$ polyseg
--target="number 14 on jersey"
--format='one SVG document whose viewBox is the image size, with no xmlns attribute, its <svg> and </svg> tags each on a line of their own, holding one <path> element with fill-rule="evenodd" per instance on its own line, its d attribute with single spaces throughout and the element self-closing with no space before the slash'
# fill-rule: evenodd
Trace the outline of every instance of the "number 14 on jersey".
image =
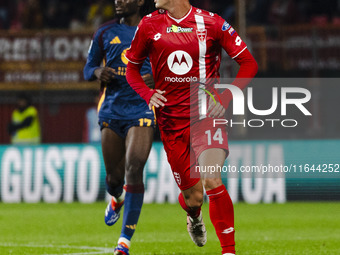
<svg viewBox="0 0 340 255">
<path fill-rule="evenodd" d="M 212 140 L 214 141 L 218 141 L 219 144 L 223 144 L 223 137 L 221 128 L 218 128 L 214 134 L 213 135 L 212 137 L 211 130 L 206 130 L 205 133 L 207 135 L 207 139 L 208 145 L 211 145 L 212 144 Z"/>
</svg>

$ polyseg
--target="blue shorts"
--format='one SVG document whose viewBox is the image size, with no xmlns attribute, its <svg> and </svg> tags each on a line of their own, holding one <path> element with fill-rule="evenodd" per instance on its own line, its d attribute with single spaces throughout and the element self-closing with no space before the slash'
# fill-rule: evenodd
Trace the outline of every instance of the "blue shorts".
<svg viewBox="0 0 340 255">
<path fill-rule="evenodd" d="M 135 126 L 140 127 L 155 127 L 156 123 L 154 118 L 143 118 L 128 120 L 113 119 L 105 118 L 99 118 L 99 123 L 101 131 L 104 128 L 109 128 L 112 130 L 121 137 L 125 138 L 130 128 Z"/>
</svg>

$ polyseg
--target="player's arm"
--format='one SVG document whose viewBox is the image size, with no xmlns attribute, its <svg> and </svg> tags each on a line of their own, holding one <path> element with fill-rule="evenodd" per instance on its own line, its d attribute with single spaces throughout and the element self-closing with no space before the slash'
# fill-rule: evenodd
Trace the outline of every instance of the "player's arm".
<svg viewBox="0 0 340 255">
<path fill-rule="evenodd" d="M 85 80 L 92 81 L 97 79 L 105 83 L 109 83 L 113 81 L 115 78 L 116 73 L 115 70 L 109 67 L 103 67 L 101 66 L 104 56 L 104 52 L 102 38 L 102 33 L 99 31 L 97 31 L 92 40 L 88 54 L 87 61 L 83 71 Z"/>
<path fill-rule="evenodd" d="M 149 106 L 150 110 L 154 105 L 158 109 L 161 105 L 163 108 L 165 102 L 167 101 L 165 97 L 161 95 L 165 94 L 165 91 L 150 89 L 146 84 L 140 73 L 140 70 L 143 64 L 139 64 L 130 62 L 127 65 L 127 67 L 126 78 L 130 86 L 145 100 Z"/>
<path fill-rule="evenodd" d="M 250 50 L 246 49 L 242 52 L 236 57 L 234 59 L 239 65 L 240 67 L 235 79 L 232 83 L 232 85 L 236 86 L 242 90 L 247 87 L 250 82 L 255 76 L 258 70 L 258 66 L 257 63 L 252 55 L 249 51 Z M 229 90 L 225 90 L 221 95 L 221 100 L 225 108 L 228 108 L 229 104 L 232 99 L 232 94 Z"/>
<path fill-rule="evenodd" d="M 240 66 L 240 68 L 235 79 L 232 84 L 236 86 L 242 90 L 247 86 L 254 77 L 258 70 L 258 66 L 254 58 L 248 50 L 246 45 L 234 29 L 225 21 L 219 17 L 218 18 L 216 29 L 216 37 L 219 43 L 224 49 L 230 57 L 236 61 Z M 232 94 L 229 90 L 225 90 L 220 96 L 223 107 L 227 109 L 232 98 Z"/>
<path fill-rule="evenodd" d="M 152 74 L 148 73 L 149 74 L 144 74 L 142 77 L 145 83 L 150 89 L 154 89 L 155 87 L 154 79 L 153 78 Z"/>
<path fill-rule="evenodd" d="M 162 94 L 166 93 L 163 91 L 151 89 L 147 85 L 145 79 L 141 76 L 140 72 L 143 63 L 147 57 L 149 53 L 149 46 L 148 31 L 149 30 L 145 29 L 144 17 L 138 26 L 136 31 L 134 39 L 132 41 L 130 49 L 126 52 L 126 57 L 129 61 L 127 65 L 126 79 L 131 87 L 146 101 L 151 109 L 153 105 L 157 108 L 161 106 L 164 106 L 164 102 L 166 102 L 166 98 Z"/>
</svg>

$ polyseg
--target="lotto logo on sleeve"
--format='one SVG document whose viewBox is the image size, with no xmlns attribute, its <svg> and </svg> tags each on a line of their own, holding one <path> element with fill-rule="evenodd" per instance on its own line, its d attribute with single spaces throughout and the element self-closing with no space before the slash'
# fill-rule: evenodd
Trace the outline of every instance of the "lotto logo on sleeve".
<svg viewBox="0 0 340 255">
<path fill-rule="evenodd" d="M 181 183 L 181 178 L 179 173 L 175 172 L 173 172 L 174 174 L 175 179 L 179 186 Z"/>
</svg>

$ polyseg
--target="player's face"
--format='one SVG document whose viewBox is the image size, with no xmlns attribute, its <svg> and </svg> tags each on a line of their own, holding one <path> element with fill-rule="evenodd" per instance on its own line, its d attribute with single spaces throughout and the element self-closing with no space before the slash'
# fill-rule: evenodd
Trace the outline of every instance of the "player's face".
<svg viewBox="0 0 340 255">
<path fill-rule="evenodd" d="M 160 9 L 164 9 L 167 10 L 167 8 L 171 3 L 171 1 L 169 0 L 154 0 L 155 4 L 155 7 Z"/>
<path fill-rule="evenodd" d="M 116 14 L 119 16 L 124 17 L 132 15 L 138 12 L 138 0 L 115 0 L 115 4 Z"/>
</svg>

